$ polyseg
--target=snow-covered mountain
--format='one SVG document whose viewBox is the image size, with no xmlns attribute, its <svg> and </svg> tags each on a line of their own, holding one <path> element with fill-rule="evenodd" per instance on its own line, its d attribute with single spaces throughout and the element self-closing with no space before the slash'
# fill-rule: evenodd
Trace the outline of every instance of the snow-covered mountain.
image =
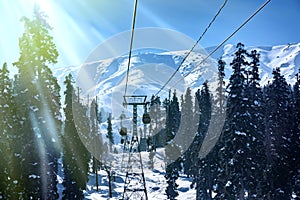
<svg viewBox="0 0 300 200">
<path fill-rule="evenodd" d="M 170 77 L 171 75 L 175 75 L 159 94 L 162 100 L 169 96 L 169 89 L 176 90 L 178 96 L 185 92 L 186 88 L 189 87 L 196 91 L 202 84 L 205 80 L 209 80 L 211 93 L 214 93 L 216 87 L 215 83 L 217 76 L 217 59 L 222 58 L 227 64 L 225 70 L 225 80 L 227 82 L 233 70 L 229 65 L 232 60 L 235 49 L 235 45 L 227 44 L 214 53 L 210 58 L 206 59 L 208 54 L 216 47 L 207 48 L 205 51 L 197 52 L 192 52 L 180 68 L 178 72 L 176 70 L 182 61 L 188 51 L 165 52 L 151 51 L 136 52 L 132 55 L 128 80 L 127 95 L 147 95 L 148 102 L 152 95 L 156 94 L 159 90 Z M 108 113 L 112 113 L 113 116 L 120 116 L 123 106 L 123 97 L 125 89 L 126 77 L 128 61 L 128 55 L 102 60 L 91 61 L 78 66 L 63 67 L 54 69 L 54 73 L 63 89 L 64 90 L 63 82 L 66 75 L 72 73 L 76 80 L 76 84 L 80 87 L 83 98 L 92 98 L 98 95 L 98 102 L 100 107 Z M 289 44 L 274 46 L 246 47 L 249 52 L 255 49 L 260 53 L 260 69 L 261 85 L 265 85 L 272 80 L 272 69 L 279 67 L 290 85 L 295 82 L 295 76 L 299 69 L 300 65 L 300 43 Z"/>
<path fill-rule="evenodd" d="M 62 85 L 65 76 L 71 72 L 77 80 L 76 82 L 82 90 L 83 94 L 88 94 L 93 96 L 98 95 L 103 98 L 106 106 L 108 101 L 106 97 L 110 98 L 114 95 L 123 101 L 128 60 L 127 55 L 116 58 L 104 60 L 98 60 L 91 62 L 85 63 L 79 66 L 62 67 L 54 69 L 54 74 Z M 127 94 L 144 94 L 149 95 L 156 94 L 161 87 L 176 70 L 180 64 L 187 51 L 167 52 L 153 53 L 149 52 L 137 53 L 132 56 L 129 74 Z M 179 94 L 183 92 L 187 86 L 196 89 L 207 79 L 211 81 L 215 80 L 215 75 L 217 71 L 216 60 L 221 57 L 227 64 L 225 71 L 227 80 L 230 76 L 232 71 L 229 65 L 232 60 L 235 50 L 235 45 L 228 44 L 221 48 L 202 64 L 202 60 L 215 48 L 213 47 L 206 49 L 207 53 L 192 52 L 179 70 L 175 75 L 170 82 L 160 94 L 164 96 L 168 95 L 168 89 L 176 89 Z M 290 84 L 295 83 L 295 75 L 298 71 L 300 66 L 300 42 L 294 44 L 290 44 L 274 46 L 246 47 L 249 52 L 255 49 L 260 53 L 260 70 L 261 84 L 264 85 L 272 80 L 272 70 L 277 67 L 280 67 L 282 73 Z"/>
<path fill-rule="evenodd" d="M 295 83 L 295 74 L 299 71 L 300 65 L 300 43 L 295 43 L 291 44 L 272 46 L 246 47 L 246 50 L 250 52 L 252 50 L 257 50 L 258 53 L 260 53 L 260 71 L 261 85 L 265 85 L 270 81 L 272 80 L 272 70 L 278 67 L 280 67 L 282 73 L 285 77 L 288 83 L 293 84 Z M 223 47 L 223 49 L 218 51 L 211 56 L 215 59 L 222 57 L 222 58 L 227 64 L 226 72 L 226 76 L 228 79 L 232 71 L 228 65 L 232 60 L 233 53 L 235 52 L 235 45 L 228 44 Z M 208 48 L 207 51 L 210 51 L 214 48 Z"/>
</svg>

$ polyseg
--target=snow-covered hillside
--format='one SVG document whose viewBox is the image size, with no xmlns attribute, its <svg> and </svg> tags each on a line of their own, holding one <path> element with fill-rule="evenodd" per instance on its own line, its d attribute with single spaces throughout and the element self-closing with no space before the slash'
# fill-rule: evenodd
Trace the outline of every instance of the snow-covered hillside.
<svg viewBox="0 0 300 200">
<path fill-rule="evenodd" d="M 128 59 L 126 55 L 118 58 L 114 58 L 86 63 L 79 66 L 74 66 L 58 68 L 54 69 L 54 74 L 63 86 L 64 77 L 71 72 L 75 78 L 79 78 L 77 82 L 84 92 L 102 96 L 107 96 L 111 98 L 112 94 L 118 95 L 119 91 L 123 96 Z M 142 94 L 150 95 L 155 94 L 177 68 L 182 60 L 187 51 L 182 51 L 178 52 L 146 53 L 132 55 L 131 66 L 129 74 L 129 93 Z M 166 95 L 169 88 L 176 89 L 179 93 L 184 91 L 187 85 L 193 88 L 200 87 L 204 80 L 211 78 L 216 71 L 216 60 L 221 57 L 227 64 L 225 71 L 226 75 L 226 79 L 228 79 L 232 71 L 229 65 L 232 59 L 235 49 L 235 45 L 227 44 L 211 56 L 212 59 L 207 60 L 207 62 L 201 63 L 207 54 L 203 53 L 192 53 L 188 58 L 179 71 L 167 86 L 165 91 L 160 94 Z M 292 84 L 295 82 L 295 75 L 298 71 L 300 66 L 300 42 L 294 44 L 290 44 L 274 46 L 248 47 L 246 45 L 246 50 L 250 51 L 256 49 L 260 54 L 260 68 L 261 84 L 264 85 L 272 80 L 272 70 L 277 67 L 280 67 L 288 82 Z M 215 48 L 213 47 L 206 49 L 208 53 Z M 194 72 L 190 73 L 191 69 Z"/>
<path fill-rule="evenodd" d="M 294 44 L 290 44 L 274 46 L 246 47 L 246 50 L 250 52 L 252 50 L 257 50 L 258 53 L 260 53 L 260 69 L 261 85 L 265 85 L 270 81 L 272 80 L 272 70 L 275 68 L 280 67 L 282 73 L 290 84 L 295 83 L 295 76 L 298 71 L 300 67 L 300 43 L 296 43 Z M 227 64 L 228 65 L 232 60 L 232 56 L 235 50 L 235 45 L 228 44 L 223 47 L 223 50 L 218 52 L 211 56 L 215 59 L 222 57 Z M 227 79 L 230 75 L 232 70 L 227 66 L 226 74 Z M 212 50 L 212 48 L 209 48 L 208 51 Z"/>
<path fill-rule="evenodd" d="M 185 92 L 187 87 L 192 88 L 194 93 L 206 79 L 211 83 L 210 88 L 211 92 L 215 93 L 215 84 L 213 84 L 217 77 L 217 59 L 222 58 L 227 64 L 225 70 L 225 82 L 227 82 L 232 72 L 230 65 L 235 51 L 235 45 L 227 44 L 214 53 L 211 58 L 202 63 L 203 59 L 215 48 L 213 47 L 206 49 L 207 53 L 203 52 L 192 52 L 177 73 L 177 68 L 188 51 L 166 52 L 155 52 L 147 51 L 140 53 L 133 54 L 131 61 L 131 67 L 129 73 L 127 95 L 148 95 L 148 102 L 152 95 L 156 94 L 161 87 L 174 72 L 176 74 L 169 83 L 159 95 L 162 100 L 167 97 L 169 93 L 169 89 L 176 90 L 178 96 Z M 123 100 L 128 60 L 128 56 L 126 55 L 116 58 L 112 58 L 105 60 L 97 60 L 92 62 L 84 63 L 79 66 L 73 66 L 54 69 L 54 73 L 63 89 L 64 90 L 63 82 L 66 75 L 72 73 L 77 85 L 81 88 L 83 98 L 92 98 L 98 95 L 98 102 L 101 109 L 108 113 L 112 113 L 113 117 L 120 116 L 123 109 Z M 295 75 L 298 71 L 300 66 L 300 43 L 294 44 L 290 44 L 274 46 L 246 47 L 249 52 L 255 49 L 260 53 L 260 69 L 261 85 L 265 85 L 272 80 L 272 69 L 280 67 L 289 84 L 295 83 Z M 130 112 L 125 114 L 130 116 Z"/>
<path fill-rule="evenodd" d="M 149 199 L 162 200 L 168 199 L 167 198 L 165 191 L 167 184 L 165 177 L 164 151 L 162 148 L 157 150 L 154 159 L 154 169 L 149 169 L 147 163 L 149 161 L 149 157 L 148 152 L 142 152 L 142 158 L 144 166 L 144 171 L 146 183 L 147 193 Z M 85 194 L 85 199 L 103 200 L 109 198 L 108 193 L 109 195 L 108 180 L 107 174 L 104 170 L 100 170 L 98 175 L 100 184 L 98 193 L 96 190 L 95 175 L 90 175 L 89 180 Z M 191 178 L 187 178 L 185 175 L 181 175 L 177 182 L 179 186 L 178 189 L 179 194 L 178 199 L 184 199 L 189 200 L 195 199 L 196 194 L 196 190 L 194 188 L 190 188 L 192 180 Z M 124 185 L 125 175 L 124 171 L 115 170 L 115 180 L 112 185 L 113 191 L 113 196 L 112 200 L 117 200 L 121 198 L 124 190 Z M 119 159 L 118 157 L 115 159 Z"/>
</svg>

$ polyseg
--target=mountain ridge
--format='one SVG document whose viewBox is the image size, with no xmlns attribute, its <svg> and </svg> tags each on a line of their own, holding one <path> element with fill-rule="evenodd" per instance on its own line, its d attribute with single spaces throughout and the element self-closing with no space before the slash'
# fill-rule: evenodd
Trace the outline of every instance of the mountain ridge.
<svg viewBox="0 0 300 200">
<path fill-rule="evenodd" d="M 167 97 L 169 88 L 176 89 L 178 95 L 183 94 L 188 86 L 195 90 L 197 90 L 205 80 L 215 81 L 217 72 L 217 59 L 221 58 L 226 62 L 225 73 L 225 81 L 227 83 L 232 72 L 230 65 L 235 51 L 235 45 L 230 44 L 226 44 L 212 55 L 211 58 L 202 63 L 203 59 L 215 48 L 213 47 L 206 49 L 207 55 L 195 52 L 191 53 L 181 67 L 178 72 L 176 71 L 187 51 L 148 53 L 139 54 L 139 53 L 132 55 L 128 83 L 128 94 L 145 94 L 149 97 L 157 92 L 164 84 L 173 73 L 175 73 L 174 77 L 161 93 L 162 99 Z M 102 96 L 103 103 L 99 106 L 105 106 L 115 104 L 113 108 L 122 107 L 123 97 L 127 70 L 128 58 L 126 55 L 121 57 L 87 63 L 81 65 L 54 69 L 54 74 L 57 78 L 60 84 L 63 85 L 64 77 L 71 72 L 77 84 L 82 90 L 84 95 L 88 94 L 90 98 L 97 96 Z M 285 77 L 287 81 L 291 85 L 295 83 L 295 76 L 300 67 L 300 43 L 294 43 L 285 45 L 250 47 L 244 46 L 248 52 L 255 50 L 260 54 L 260 65 L 259 70 L 261 82 L 262 87 L 272 81 L 272 73 L 273 69 L 280 67 L 282 73 Z M 110 113 L 113 109 L 105 109 Z M 112 100 L 112 98 L 117 99 L 119 101 Z"/>
<path fill-rule="evenodd" d="M 296 74 L 300 67 L 300 42 L 298 43 L 292 43 L 280 45 L 268 46 L 261 45 L 259 46 L 245 46 L 245 49 L 249 51 L 254 50 L 258 50 L 258 51 L 261 55 L 270 54 L 276 55 L 276 57 L 282 55 L 278 50 L 285 51 L 292 48 L 297 49 L 296 55 L 293 57 L 295 61 L 295 74 Z M 214 53 L 210 57 L 216 60 L 220 58 L 227 59 L 233 55 L 235 49 L 235 45 L 229 44 L 225 44 Z M 69 73 L 72 73 L 74 77 L 77 77 L 77 74 L 79 70 L 82 65 L 76 66 L 58 67 L 53 70 L 55 75 L 59 80 L 63 77 L 61 76 Z M 211 46 L 204 49 L 206 50 L 208 54 L 212 52 L 216 47 L 217 46 Z M 108 59 L 104 61 L 108 61 L 110 60 L 113 62 L 119 59 L 120 58 L 115 58 L 117 59 Z M 272 63 L 273 68 L 281 66 L 279 66 Z M 283 56 L 282 59 L 283 59 L 287 56 Z M 296 53 L 294 52 L 288 51 L 291 53 Z M 229 51 L 228 47 L 231 47 Z M 259 62 L 262 62 L 261 58 Z M 227 68 L 229 67 L 231 66 L 227 66 Z M 156 54 L 158 53 L 153 53 Z M 264 55 L 263 58 L 265 57 Z M 98 61 L 94 62 L 95 63 Z M 227 65 L 229 64 L 228 62 Z"/>
</svg>

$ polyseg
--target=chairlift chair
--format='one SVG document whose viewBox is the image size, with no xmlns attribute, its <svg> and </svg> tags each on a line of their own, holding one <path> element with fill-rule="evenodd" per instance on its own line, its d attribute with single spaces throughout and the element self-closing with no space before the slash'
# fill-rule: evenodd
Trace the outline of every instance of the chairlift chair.
<svg viewBox="0 0 300 200">
<path fill-rule="evenodd" d="M 144 108 L 144 113 L 142 119 L 142 120 L 144 124 L 150 124 L 151 120 L 151 118 L 148 112 L 147 111 L 147 106 L 146 108 L 147 103 Z"/>
<path fill-rule="evenodd" d="M 120 135 L 123 136 L 127 136 L 127 128 L 123 126 L 122 121 L 123 123 L 123 119 L 126 117 L 123 111 L 122 114 L 120 116 L 120 120 L 121 120 L 120 124 L 121 128 L 119 132 Z"/>
</svg>

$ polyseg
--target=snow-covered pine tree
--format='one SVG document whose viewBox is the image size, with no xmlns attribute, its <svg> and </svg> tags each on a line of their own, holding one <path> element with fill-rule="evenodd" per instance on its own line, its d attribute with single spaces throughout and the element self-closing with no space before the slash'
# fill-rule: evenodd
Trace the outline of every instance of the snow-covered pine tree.
<svg viewBox="0 0 300 200">
<path fill-rule="evenodd" d="M 218 142 L 218 140 L 221 140 L 219 136 L 221 135 L 226 113 L 225 112 L 226 99 L 225 90 L 225 81 L 224 83 L 225 72 L 224 71 L 226 63 L 220 58 L 218 61 L 218 86 L 216 90 L 216 96 L 212 97 L 211 102 L 212 100 L 211 111 L 211 118 L 209 122 L 209 126 L 211 130 L 214 134 L 215 141 L 207 147 L 214 144 L 214 147 L 209 151 L 205 157 L 198 161 L 199 163 L 198 176 L 194 182 L 194 183 L 198 183 L 196 197 L 197 200 L 200 200 L 204 198 L 208 199 L 212 199 L 213 193 L 217 193 L 217 186 L 218 174 L 221 168 L 219 167 L 220 165 L 218 157 L 219 150 L 223 148 L 222 143 Z"/>
<path fill-rule="evenodd" d="M 162 131 L 163 129 L 163 125 L 161 107 L 161 102 L 160 97 L 155 97 L 154 94 L 151 98 L 150 103 L 149 116 L 150 114 L 151 121 L 149 129 L 150 135 L 152 135 L 153 139 L 152 139 L 154 143 L 155 147 L 162 147 L 165 145 L 166 141 L 166 135 L 164 131 Z"/>
<path fill-rule="evenodd" d="M 35 11 L 34 19 L 22 18 L 24 25 L 24 32 L 22 36 L 19 40 L 20 55 L 19 60 L 13 64 L 18 67 L 19 73 L 16 77 L 14 88 L 17 104 L 17 111 L 21 126 L 21 130 L 20 135 L 22 138 L 21 144 L 22 152 L 21 156 L 22 160 L 21 164 L 22 168 L 22 179 L 24 186 L 24 190 L 22 194 L 24 199 L 36 198 L 53 199 L 58 197 L 56 185 L 57 181 L 57 165 L 58 153 L 55 147 L 59 146 L 59 111 L 60 107 L 59 100 L 59 88 L 55 79 L 54 79 L 48 66 L 57 63 L 58 53 L 52 37 L 49 33 L 50 28 L 41 12 Z"/>
<path fill-rule="evenodd" d="M 204 138 L 207 132 L 210 121 L 212 104 L 210 92 L 209 91 L 207 82 L 204 82 L 201 90 L 196 91 L 196 102 L 199 108 L 199 116 L 195 116 L 195 119 L 197 119 L 198 129 L 192 143 L 189 148 L 184 155 L 185 160 L 184 161 L 184 170 L 187 175 L 193 177 L 195 181 L 193 181 L 196 185 L 197 190 L 196 197 L 198 199 L 205 199 L 209 198 L 208 192 L 211 184 L 209 166 L 205 159 L 200 160 L 199 155 L 200 149 Z"/>
<path fill-rule="evenodd" d="M 175 199 L 178 195 L 178 190 L 177 192 L 178 185 L 176 182 L 179 176 L 179 173 L 182 169 L 181 162 L 182 164 L 181 153 L 181 149 L 173 140 L 179 128 L 180 122 L 180 118 L 181 114 L 179 108 L 179 104 L 178 99 L 176 95 L 176 91 L 174 91 L 172 99 L 165 101 L 166 115 L 166 122 L 165 135 L 167 143 L 165 147 L 166 165 L 166 172 L 165 177 L 167 181 L 168 186 L 167 184 L 166 192 L 168 199 Z"/>
<path fill-rule="evenodd" d="M 196 137 L 199 142 L 193 152 L 194 156 L 195 157 L 199 157 L 200 148 L 207 133 L 209 124 L 210 124 L 212 109 L 212 101 L 207 82 L 205 82 L 202 89 L 201 89 L 200 93 L 196 94 L 198 100 L 200 111 L 198 131 Z M 197 163 L 196 166 L 198 167 L 198 171 L 194 174 L 197 186 L 196 187 L 197 191 L 196 195 L 196 199 L 207 199 L 211 198 L 211 192 L 213 180 L 212 179 L 210 159 L 209 157 L 206 157 L 202 159 L 197 159 Z"/>
<path fill-rule="evenodd" d="M 197 131 L 197 124 L 192 124 L 193 120 L 194 113 L 193 110 L 193 102 L 190 88 L 187 88 L 184 98 L 182 97 L 181 111 L 181 115 L 180 126 L 178 132 L 177 141 L 176 141 L 180 146 L 183 151 L 187 150 L 190 145 L 192 142 Z"/>
<path fill-rule="evenodd" d="M 57 180 L 58 164 L 58 160 L 60 156 L 61 148 L 61 135 L 62 119 L 60 110 L 61 106 L 60 99 L 60 87 L 58 84 L 57 80 L 53 75 L 52 71 L 46 66 L 39 70 L 39 77 L 37 81 L 37 86 L 39 95 L 41 100 L 40 111 L 42 115 L 43 121 L 40 125 L 40 129 L 42 129 L 44 133 L 44 143 L 46 146 L 47 156 L 47 162 L 43 163 L 42 167 L 47 175 L 47 180 L 48 198 L 52 198 L 57 195 Z"/>
<path fill-rule="evenodd" d="M 246 60 L 246 51 L 243 44 L 239 43 L 237 46 L 237 50 L 235 53 L 234 58 L 230 65 L 232 66 L 233 70 L 228 87 L 229 93 L 227 104 L 227 116 L 223 134 L 221 138 L 221 147 L 219 153 L 219 171 L 217 181 L 218 190 L 217 199 L 243 199 L 246 193 L 250 192 L 247 186 L 248 170 L 251 166 L 252 152 L 250 146 L 252 138 L 247 131 L 247 125 L 250 116 L 247 113 L 247 99 L 245 96 L 245 77 L 244 73 L 245 69 L 249 64 Z"/>
<path fill-rule="evenodd" d="M 175 141 L 179 146 L 180 147 L 183 154 L 182 156 L 183 166 L 183 172 L 189 176 L 192 175 L 190 171 L 194 162 L 192 160 L 191 154 L 194 142 L 198 142 L 199 141 L 194 141 L 195 137 L 197 134 L 198 125 L 193 118 L 194 117 L 193 104 L 191 92 L 191 88 L 187 88 L 184 98 L 182 97 L 181 111 L 181 115 L 180 126 Z"/>
<path fill-rule="evenodd" d="M 264 129 L 265 131 L 264 122 L 264 103 L 262 90 L 260 86 L 259 69 L 259 60 L 260 54 L 255 50 L 254 50 L 247 54 L 250 59 L 249 65 L 249 69 L 246 73 L 247 77 L 245 89 L 243 102 L 245 105 L 245 109 L 244 113 L 245 117 L 244 122 L 244 131 L 247 136 L 247 142 L 244 151 L 247 158 L 245 165 L 246 168 L 243 175 L 246 181 L 244 184 L 245 190 L 250 198 L 264 198 L 264 190 L 266 182 L 265 176 L 266 164 L 265 162 L 266 158 L 264 143 L 265 139 Z"/>
<path fill-rule="evenodd" d="M 227 63 L 220 58 L 218 61 L 218 86 L 216 90 L 217 94 L 215 101 L 216 113 L 220 115 L 224 112 L 225 103 L 226 99 L 225 94 L 225 87 L 224 89 L 225 83 L 224 81 L 225 73 L 224 71 L 226 64 Z"/>
<path fill-rule="evenodd" d="M 87 113 L 87 109 L 79 102 L 79 98 L 76 94 L 73 87 L 71 73 L 66 78 L 64 82 L 66 86 L 65 97 L 65 106 L 64 111 L 65 115 L 63 140 L 63 154 L 64 178 L 63 184 L 65 188 L 63 192 L 63 199 L 84 199 L 83 191 L 86 187 L 86 184 L 88 180 L 88 164 L 90 160 L 90 155 L 89 153 L 83 144 L 79 135 L 78 131 L 85 131 L 86 134 L 88 134 L 87 130 L 90 130 L 88 123 L 85 122 L 88 120 L 77 120 L 83 123 L 75 125 L 74 113 L 76 113 L 80 119 L 88 119 Z"/>
<path fill-rule="evenodd" d="M 112 125 L 111 118 L 112 120 L 111 114 L 112 113 L 110 113 L 107 119 L 107 133 L 106 137 L 108 138 L 109 142 L 109 148 L 111 153 L 113 151 L 112 147 L 114 143 L 114 138 L 113 134 Z"/>
<path fill-rule="evenodd" d="M 197 96 L 197 92 L 201 93 L 200 92 L 199 89 L 195 94 L 194 102 L 194 106 L 193 111 L 194 112 L 193 115 L 193 122 L 191 123 L 196 124 L 196 125 L 199 129 L 199 121 L 200 111 L 199 104 Z"/>
<path fill-rule="evenodd" d="M 20 192 L 22 187 L 20 177 L 20 151 L 18 142 L 20 139 L 18 134 L 20 130 L 19 123 L 16 116 L 16 105 L 12 89 L 12 81 L 9 77 L 9 73 L 6 62 L 4 63 L 2 69 L 0 69 L 0 155 L 1 159 L 0 170 L 0 199 L 17 199 L 21 198 Z"/>
<path fill-rule="evenodd" d="M 298 156 L 300 155 L 300 85 L 300 68 L 299 71 L 296 75 L 296 82 L 293 88 L 293 94 L 292 115 L 292 131 L 291 142 L 292 140 L 291 147 L 291 155 L 292 157 L 291 162 L 292 172 L 292 192 L 298 197 L 300 197 L 300 170 L 299 172 L 300 166 L 300 160 Z"/>
<path fill-rule="evenodd" d="M 99 124 L 101 121 L 99 113 L 98 109 L 97 98 L 92 100 L 90 108 L 90 117 L 89 117 L 91 125 L 90 124 L 91 129 L 90 133 L 91 137 L 90 151 L 93 152 L 92 165 L 93 163 L 93 173 L 95 174 L 96 180 L 96 188 L 97 192 L 99 188 L 99 183 L 98 172 L 101 168 L 103 156 L 103 149 L 104 151 L 102 136 L 99 128 Z"/>
<path fill-rule="evenodd" d="M 177 190 L 178 186 L 178 184 L 176 182 L 179 176 L 179 173 L 182 169 L 182 164 L 181 166 L 182 160 L 180 156 L 178 159 L 178 155 L 181 155 L 181 148 L 174 143 L 171 143 L 165 147 L 166 163 L 166 172 L 165 176 L 167 184 L 166 192 L 168 199 L 173 200 L 177 199 L 176 198 L 179 194 Z"/>
<path fill-rule="evenodd" d="M 179 104 L 178 99 L 176 94 L 176 90 L 175 89 L 173 93 L 172 100 L 171 98 L 166 106 L 165 104 L 166 110 L 166 142 L 168 142 L 172 140 L 175 136 L 179 128 L 180 124 L 180 118 L 181 114 L 179 108 Z"/>
<path fill-rule="evenodd" d="M 291 164 L 290 159 L 292 159 L 291 155 L 291 126 L 290 119 L 292 119 L 291 113 L 291 88 L 286 81 L 279 68 L 273 69 L 273 82 L 265 89 L 266 125 L 266 144 L 268 167 L 267 179 L 269 183 L 266 189 L 267 195 L 267 199 L 291 199 Z"/>
</svg>

